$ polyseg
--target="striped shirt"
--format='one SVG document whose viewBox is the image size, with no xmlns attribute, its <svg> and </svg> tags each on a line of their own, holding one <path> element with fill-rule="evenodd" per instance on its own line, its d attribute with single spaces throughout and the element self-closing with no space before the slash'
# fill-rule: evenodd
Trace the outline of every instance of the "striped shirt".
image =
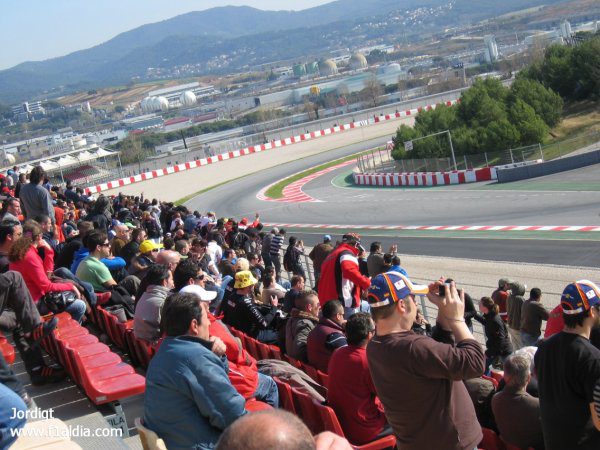
<svg viewBox="0 0 600 450">
<path fill-rule="evenodd" d="M 270 250 L 270 254 L 274 255 L 279 254 L 280 250 L 282 246 L 284 237 L 280 235 L 274 235 L 271 240 Z"/>
</svg>

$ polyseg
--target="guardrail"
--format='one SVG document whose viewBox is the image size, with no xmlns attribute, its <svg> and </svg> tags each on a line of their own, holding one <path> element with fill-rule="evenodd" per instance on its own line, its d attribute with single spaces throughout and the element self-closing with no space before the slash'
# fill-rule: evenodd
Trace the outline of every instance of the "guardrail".
<svg viewBox="0 0 600 450">
<path fill-rule="evenodd" d="M 306 288 L 315 289 L 314 266 L 311 259 L 307 256 L 311 249 L 312 248 L 305 247 L 305 253 L 301 257 L 302 266 L 306 275 L 305 284 Z M 419 295 L 418 303 L 425 319 L 434 327 L 437 314 L 438 308 L 423 295 Z M 478 321 L 473 321 L 473 333 L 478 342 L 485 344 L 485 334 L 482 326 Z M 293 274 L 284 270 L 282 265 L 282 272 L 281 277 L 289 281 L 291 279 Z M 421 283 L 427 283 L 430 281 L 424 280 L 413 279 L 413 281 Z M 285 252 L 281 249 L 280 256 L 282 259 Z M 490 294 L 496 287 L 489 287 Z M 469 285 L 464 285 L 465 290 L 468 290 Z"/>
<path fill-rule="evenodd" d="M 506 149 L 501 151 L 485 152 L 481 154 L 465 155 L 457 155 L 456 160 L 458 170 L 467 170 L 537 160 L 548 161 L 563 158 L 576 151 L 594 145 L 600 141 L 600 132 L 593 131 L 573 138 L 562 141 L 544 145 L 540 143 L 523 147 Z M 451 157 L 439 158 L 426 158 L 394 160 L 392 156 L 392 148 L 374 150 L 356 159 L 360 172 L 367 173 L 383 173 L 393 172 L 398 173 L 421 172 L 450 172 L 455 170 Z"/>
</svg>

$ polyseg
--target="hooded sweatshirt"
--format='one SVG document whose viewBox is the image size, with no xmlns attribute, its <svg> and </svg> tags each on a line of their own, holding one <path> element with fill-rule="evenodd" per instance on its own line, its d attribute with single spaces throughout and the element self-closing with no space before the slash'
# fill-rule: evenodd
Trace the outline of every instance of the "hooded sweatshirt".
<svg viewBox="0 0 600 450">
<path fill-rule="evenodd" d="M 522 283 L 514 281 L 510 286 L 511 293 L 507 301 L 508 325 L 511 329 L 520 330 L 521 326 L 521 314 L 522 306 L 524 302 L 525 287 Z"/>
</svg>

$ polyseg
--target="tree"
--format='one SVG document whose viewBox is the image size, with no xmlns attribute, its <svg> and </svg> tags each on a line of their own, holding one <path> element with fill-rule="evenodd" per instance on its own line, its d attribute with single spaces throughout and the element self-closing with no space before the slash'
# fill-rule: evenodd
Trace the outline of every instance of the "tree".
<svg viewBox="0 0 600 450">
<path fill-rule="evenodd" d="M 514 103 L 510 108 L 509 112 L 511 120 L 520 134 L 521 139 L 519 143 L 522 145 L 529 145 L 543 142 L 549 131 L 548 127 L 541 118 L 537 115 L 532 107 L 519 98 Z"/>
<path fill-rule="evenodd" d="M 521 99 L 533 108 L 537 115 L 539 115 L 550 128 L 556 125 L 560 122 L 562 114 L 564 102 L 560 96 L 552 90 L 545 87 L 540 82 L 522 77 L 518 77 L 513 83 L 511 87 L 511 102 Z"/>
<path fill-rule="evenodd" d="M 457 110 L 455 108 L 444 105 L 438 105 L 436 108 L 428 111 L 423 111 L 415 118 L 415 129 L 423 135 L 430 134 L 436 132 L 453 129 L 458 125 Z"/>
<path fill-rule="evenodd" d="M 406 141 L 410 141 L 420 136 L 418 132 L 415 129 L 404 124 L 403 124 L 397 129 L 396 136 L 391 139 L 394 145 L 392 152 L 392 157 L 395 159 L 402 159 L 406 157 L 407 153 L 405 149 L 404 144 Z"/>
<path fill-rule="evenodd" d="M 593 99 L 600 100 L 600 35 L 594 38 L 586 41 L 574 49 L 572 59 L 574 67 L 574 71 L 577 75 L 578 79 L 578 83 L 575 90 L 575 94 L 577 98 L 586 98 L 590 97 Z"/>
<path fill-rule="evenodd" d="M 13 115 L 10 106 L 0 103 L 0 117 L 7 119 L 11 118 Z"/>
<path fill-rule="evenodd" d="M 477 80 L 470 89 L 464 92 L 461 96 L 461 101 L 458 107 L 458 114 L 464 123 L 475 127 L 480 126 L 486 126 L 495 121 L 507 118 L 505 108 L 502 102 L 508 94 L 508 90 L 502 86 L 498 79 L 491 82 L 481 80 Z M 504 89 L 506 93 L 502 92 Z"/>
<path fill-rule="evenodd" d="M 372 75 L 364 80 L 364 87 L 362 91 L 361 90 L 362 97 L 374 107 L 378 106 L 378 100 L 381 95 L 383 90 L 379 81 L 373 73 Z"/>
<path fill-rule="evenodd" d="M 115 112 L 120 114 L 121 113 L 125 112 L 126 108 L 125 107 L 121 105 L 116 105 L 114 109 Z"/>
</svg>

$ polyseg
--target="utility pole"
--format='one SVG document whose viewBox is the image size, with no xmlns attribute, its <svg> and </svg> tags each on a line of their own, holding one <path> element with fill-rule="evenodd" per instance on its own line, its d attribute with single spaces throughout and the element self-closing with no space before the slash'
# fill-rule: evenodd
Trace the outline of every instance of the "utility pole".
<svg viewBox="0 0 600 450">
<path fill-rule="evenodd" d="M 408 141 L 404 142 L 404 144 L 406 151 L 412 150 L 414 142 L 420 140 L 439 135 L 447 133 L 450 146 L 451 154 L 454 167 L 455 170 L 458 170 L 455 155 L 452 141 L 451 134 L 449 130 L 445 130 L 440 132 L 434 133 Z"/>
</svg>

